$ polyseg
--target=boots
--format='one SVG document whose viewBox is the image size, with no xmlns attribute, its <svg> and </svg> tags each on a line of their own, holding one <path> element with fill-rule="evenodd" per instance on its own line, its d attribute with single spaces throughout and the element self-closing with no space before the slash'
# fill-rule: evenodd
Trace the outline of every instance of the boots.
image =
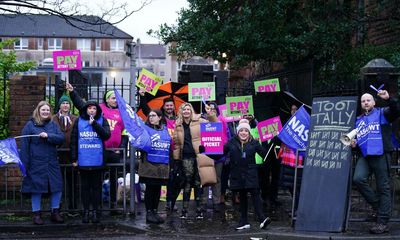
<svg viewBox="0 0 400 240">
<path fill-rule="evenodd" d="M 99 213 L 97 210 L 93 210 L 92 219 L 92 223 L 98 223 L 100 222 L 100 218 Z"/>
<path fill-rule="evenodd" d="M 155 214 L 153 210 L 147 210 L 146 217 L 146 221 L 147 223 L 151 223 L 158 224 L 159 223 L 158 219 L 157 219 Z"/>
<path fill-rule="evenodd" d="M 165 220 L 158 214 L 157 209 L 154 209 L 153 212 L 154 216 L 158 223 L 159 224 L 161 224 L 165 222 Z"/>
<path fill-rule="evenodd" d="M 58 207 L 57 209 L 52 209 L 51 216 L 51 221 L 54 223 L 64 223 L 64 219 L 63 218 L 60 214 Z"/>
<path fill-rule="evenodd" d="M 89 210 L 84 209 L 86 210 L 83 211 L 82 222 L 83 223 L 89 223 Z"/>
<path fill-rule="evenodd" d="M 41 217 L 41 212 L 39 211 L 35 211 L 34 213 L 33 211 L 33 216 L 32 221 L 33 219 L 33 224 L 38 225 L 43 225 L 44 223 Z"/>
</svg>

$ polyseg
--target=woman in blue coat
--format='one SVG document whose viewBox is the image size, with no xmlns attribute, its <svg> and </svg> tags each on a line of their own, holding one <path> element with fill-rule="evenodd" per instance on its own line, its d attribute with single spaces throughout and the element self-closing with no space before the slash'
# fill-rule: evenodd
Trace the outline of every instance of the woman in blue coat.
<svg viewBox="0 0 400 240">
<path fill-rule="evenodd" d="M 62 144 L 64 140 L 64 135 L 56 124 L 52 121 L 51 110 L 49 103 L 45 101 L 40 101 L 34 111 L 32 117 L 26 124 L 22 131 L 22 135 L 38 135 L 39 137 L 22 138 L 20 155 L 23 163 L 27 171 L 27 176 L 23 179 L 22 190 L 23 193 L 30 193 L 31 197 L 33 216 L 33 223 L 39 225 L 44 223 L 41 217 L 41 198 L 43 193 L 50 193 L 51 199 L 51 221 L 57 223 L 65 222 L 59 213 L 59 206 L 62 193 L 62 178 L 59 163 L 57 157 L 57 150 L 56 146 Z"/>
</svg>

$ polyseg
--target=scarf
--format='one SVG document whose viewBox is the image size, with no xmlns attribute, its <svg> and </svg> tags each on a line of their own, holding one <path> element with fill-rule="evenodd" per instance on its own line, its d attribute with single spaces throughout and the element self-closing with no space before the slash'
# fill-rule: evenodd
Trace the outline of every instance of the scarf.
<svg viewBox="0 0 400 240">
<path fill-rule="evenodd" d="M 59 125 L 61 125 L 61 129 L 64 129 L 62 130 L 67 131 L 71 126 L 72 122 L 70 117 L 70 113 L 68 111 L 68 115 L 63 115 L 60 110 L 57 114 L 61 124 Z"/>
</svg>

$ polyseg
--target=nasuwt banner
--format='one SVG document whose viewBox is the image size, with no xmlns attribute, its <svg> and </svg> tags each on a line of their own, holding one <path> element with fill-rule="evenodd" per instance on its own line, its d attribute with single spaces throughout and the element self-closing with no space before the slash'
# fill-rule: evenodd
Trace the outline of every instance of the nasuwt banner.
<svg viewBox="0 0 400 240">
<path fill-rule="evenodd" d="M 200 125 L 201 145 L 205 147 L 205 154 L 223 154 L 223 149 L 222 138 L 224 133 L 223 132 L 222 122 L 212 122 L 208 123 L 201 123 Z"/>
<path fill-rule="evenodd" d="M 149 71 L 144 68 L 143 67 L 136 82 L 136 86 L 140 88 L 142 88 L 147 92 L 154 96 L 155 96 L 158 90 L 162 83 L 162 79 L 153 73 Z"/>
<path fill-rule="evenodd" d="M 19 167 L 23 176 L 26 176 L 26 171 L 24 166 L 20 159 L 15 139 L 13 138 L 9 138 L 0 141 L 0 165 L 11 164 L 17 164 Z"/>
<path fill-rule="evenodd" d="M 275 78 L 273 79 L 272 79 L 256 81 L 254 83 L 255 92 L 280 92 L 279 78 Z"/>
<path fill-rule="evenodd" d="M 213 82 L 204 82 L 200 83 L 188 83 L 188 99 L 190 102 L 206 100 L 204 101 L 215 101 L 215 83 Z"/>
<path fill-rule="evenodd" d="M 258 123 L 257 125 L 258 131 L 260 135 L 260 140 L 263 142 L 271 139 L 277 135 L 278 135 L 282 128 L 282 126 L 279 115 L 278 117 L 271 118 Z"/>
<path fill-rule="evenodd" d="M 296 112 L 287 122 L 282 129 L 278 135 L 278 138 L 284 143 L 291 148 L 295 150 L 300 149 L 305 149 L 307 146 L 310 121 L 310 116 L 302 105 Z"/>
<path fill-rule="evenodd" d="M 243 116 L 229 116 L 227 115 L 227 111 L 226 104 L 222 104 L 224 105 L 218 105 L 218 106 L 220 113 L 224 119 L 226 123 L 227 122 L 231 122 L 238 121 L 243 118 L 241 117 Z"/>
<path fill-rule="evenodd" d="M 151 149 L 150 137 L 148 133 L 144 129 L 144 123 L 140 117 L 136 113 L 129 105 L 125 103 L 124 99 L 122 98 L 117 90 L 114 90 L 119 110 L 130 142 L 133 147 L 139 148 L 145 151 Z"/>
<path fill-rule="evenodd" d="M 248 96 L 228 97 L 226 97 L 227 115 L 230 116 L 234 116 L 253 115 L 254 113 L 252 96 L 250 95 Z"/>
<path fill-rule="evenodd" d="M 309 142 L 307 147 L 302 178 L 299 203 L 295 228 L 298 231 L 337 232 L 342 232 L 345 228 L 347 219 L 348 201 L 348 194 L 351 190 L 349 182 L 351 181 L 351 164 L 352 160 L 351 147 L 341 143 L 340 137 L 353 129 L 356 117 L 357 103 L 357 97 L 345 96 L 347 97 L 337 97 L 315 98 L 313 100 L 310 122 Z"/>
<path fill-rule="evenodd" d="M 61 51 L 53 51 L 53 69 L 57 71 L 72 70 L 81 70 L 82 68 L 81 54 L 80 50 L 63 50 Z"/>
</svg>

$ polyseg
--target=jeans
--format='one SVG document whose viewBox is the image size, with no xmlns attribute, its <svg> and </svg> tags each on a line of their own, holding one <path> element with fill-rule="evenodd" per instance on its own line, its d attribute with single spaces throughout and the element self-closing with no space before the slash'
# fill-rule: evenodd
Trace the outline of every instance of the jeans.
<svg viewBox="0 0 400 240">
<path fill-rule="evenodd" d="M 257 217 L 259 222 L 261 223 L 265 218 L 264 214 L 262 210 L 261 198 L 259 189 L 241 189 L 239 190 L 240 202 L 240 219 L 239 224 L 248 224 L 248 194 L 250 191 L 252 202 L 254 207 L 255 213 Z"/>
<path fill-rule="evenodd" d="M 361 194 L 372 207 L 375 210 L 377 210 L 378 216 L 377 222 L 385 224 L 387 223 L 391 215 L 392 206 L 391 205 L 391 199 L 389 170 L 391 155 L 388 153 L 380 156 L 374 156 L 360 157 L 357 162 L 353 178 L 354 183 L 358 188 Z M 368 183 L 368 178 L 373 172 L 376 182 L 376 187 L 377 191 L 374 191 Z"/>
<path fill-rule="evenodd" d="M 31 195 L 32 211 L 35 212 L 36 212 L 41 210 L 41 201 L 42 193 L 32 193 Z M 59 207 L 62 194 L 61 190 L 60 192 L 55 192 L 51 193 L 51 198 L 50 196 L 51 202 L 51 209 L 58 209 Z"/>
</svg>

